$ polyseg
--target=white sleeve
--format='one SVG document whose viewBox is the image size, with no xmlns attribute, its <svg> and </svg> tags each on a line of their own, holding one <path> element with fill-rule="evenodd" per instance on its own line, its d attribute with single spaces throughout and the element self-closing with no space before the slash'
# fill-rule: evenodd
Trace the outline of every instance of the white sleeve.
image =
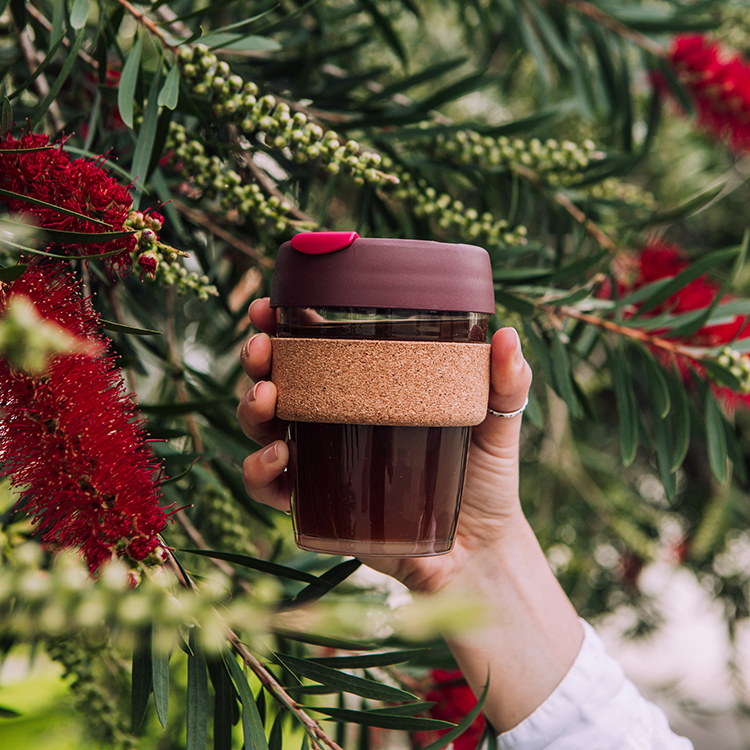
<svg viewBox="0 0 750 750">
<path fill-rule="evenodd" d="M 625 676 L 619 664 L 606 653 L 603 643 L 590 625 L 582 620 L 585 633 L 582 647 L 572 667 L 552 694 L 528 717 L 516 727 L 497 736 L 497 750 L 694 750 L 690 740 L 673 734 L 662 710 L 645 699 Z"/>
</svg>

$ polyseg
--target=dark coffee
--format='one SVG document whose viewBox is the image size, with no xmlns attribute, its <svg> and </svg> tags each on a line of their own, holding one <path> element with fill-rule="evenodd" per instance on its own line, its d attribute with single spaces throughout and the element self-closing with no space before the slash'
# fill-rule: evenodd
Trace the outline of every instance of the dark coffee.
<svg viewBox="0 0 750 750">
<path fill-rule="evenodd" d="M 451 548 L 459 510 L 457 501 L 463 486 L 470 427 L 418 427 L 329 424 L 295 422 L 290 424 L 289 441 L 291 458 L 289 470 L 293 489 L 294 521 L 298 544 L 305 549 L 332 551 L 332 544 L 343 554 L 383 554 L 382 547 L 386 542 L 389 554 L 404 556 L 446 552 Z"/>
</svg>

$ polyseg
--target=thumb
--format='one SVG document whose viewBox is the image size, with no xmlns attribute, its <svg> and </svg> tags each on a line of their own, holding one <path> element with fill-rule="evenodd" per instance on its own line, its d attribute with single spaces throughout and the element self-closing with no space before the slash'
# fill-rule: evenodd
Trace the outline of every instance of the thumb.
<svg viewBox="0 0 750 750">
<path fill-rule="evenodd" d="M 510 413 L 522 408 L 527 398 L 532 379 L 531 369 L 523 356 L 520 340 L 514 328 L 502 328 L 494 334 L 491 344 L 490 385 L 489 408 L 502 413 Z M 522 418 L 520 414 L 511 418 L 498 417 L 489 413 L 484 421 L 474 428 L 474 440 L 481 442 L 482 447 L 493 453 L 499 452 L 507 456 L 509 449 L 517 451 L 518 437 Z"/>
</svg>

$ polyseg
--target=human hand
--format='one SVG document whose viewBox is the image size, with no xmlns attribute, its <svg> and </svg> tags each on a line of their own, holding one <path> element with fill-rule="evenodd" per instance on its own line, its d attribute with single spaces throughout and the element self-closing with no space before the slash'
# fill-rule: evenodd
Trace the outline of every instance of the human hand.
<svg viewBox="0 0 750 750">
<path fill-rule="evenodd" d="M 454 548 L 446 555 L 417 558 L 379 558 L 363 559 L 367 564 L 400 580 L 413 590 L 434 591 L 442 589 L 477 556 L 494 550 L 510 534 L 514 533 L 522 516 L 518 494 L 518 458 L 521 415 L 506 420 L 488 414 L 487 418 L 473 429 L 462 505 Z M 251 323 L 261 331 L 246 342 L 241 354 L 242 366 L 256 384 L 243 396 L 238 409 L 238 419 L 245 434 L 266 447 L 244 459 L 243 476 L 248 494 L 255 500 L 288 511 L 290 504 L 290 489 L 285 471 L 290 456 L 284 440 L 285 424 L 275 416 L 277 388 L 268 378 L 271 366 L 271 336 L 276 332 L 276 315 L 266 298 L 254 301 L 249 308 Z M 497 411 L 512 412 L 523 405 L 531 382 L 531 370 L 523 357 L 517 333 L 512 328 L 503 328 L 493 335 L 491 353 L 491 383 L 489 407 Z"/>
</svg>

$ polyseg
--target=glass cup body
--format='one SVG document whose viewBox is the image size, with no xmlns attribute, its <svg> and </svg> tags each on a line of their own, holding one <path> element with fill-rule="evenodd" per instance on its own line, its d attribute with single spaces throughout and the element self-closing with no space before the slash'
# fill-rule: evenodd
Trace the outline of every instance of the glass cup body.
<svg viewBox="0 0 750 750">
<path fill-rule="evenodd" d="M 291 422 L 288 428 L 290 459 L 288 472 L 292 494 L 292 513 L 296 542 L 303 549 L 325 553 L 360 556 L 426 556 L 449 552 L 454 541 L 469 449 L 470 427 L 395 426 Z M 488 315 L 476 313 L 358 308 L 312 308 L 280 307 L 278 335 L 310 338 L 430 341 L 485 343 Z"/>
</svg>

